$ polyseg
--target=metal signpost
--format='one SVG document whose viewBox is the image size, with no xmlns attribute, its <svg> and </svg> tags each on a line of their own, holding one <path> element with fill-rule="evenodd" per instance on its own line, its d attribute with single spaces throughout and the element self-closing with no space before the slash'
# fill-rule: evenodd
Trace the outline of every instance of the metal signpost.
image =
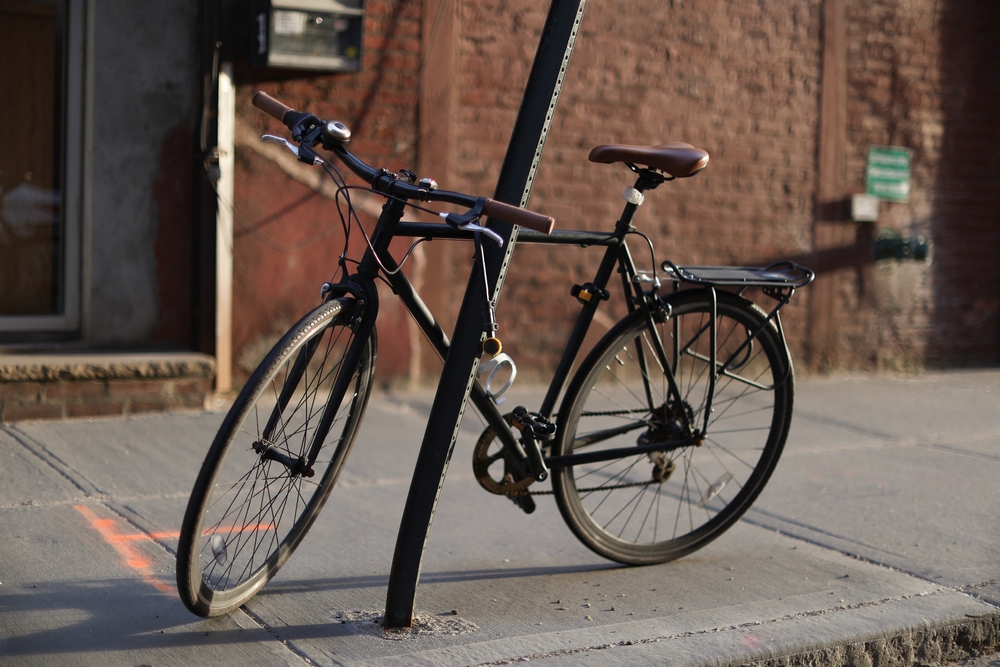
<svg viewBox="0 0 1000 667">
<path fill-rule="evenodd" d="M 482 271 L 474 270 L 470 278 L 423 438 L 402 518 L 389 579 L 384 625 L 388 628 L 412 626 L 414 600 L 425 548 L 447 469 L 477 370 L 484 333 L 480 309 L 483 281 Z M 587 0 L 552 0 L 500 174 L 494 198 L 503 202 L 523 207 L 528 197 L 563 82 Z M 491 287 L 494 307 L 499 295 L 516 240 L 515 227 L 492 219 L 488 224 L 504 238 L 503 248 L 487 243 L 483 244 L 488 283 Z"/>
</svg>

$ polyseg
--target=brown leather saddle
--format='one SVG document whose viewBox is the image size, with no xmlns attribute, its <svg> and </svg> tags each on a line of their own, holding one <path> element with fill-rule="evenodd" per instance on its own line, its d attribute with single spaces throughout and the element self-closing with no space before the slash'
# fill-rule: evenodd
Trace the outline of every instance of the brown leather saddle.
<svg viewBox="0 0 1000 667">
<path fill-rule="evenodd" d="M 631 165 L 639 165 L 659 171 L 671 177 L 679 178 L 692 176 L 706 167 L 709 161 L 709 156 L 707 152 L 685 143 L 674 142 L 658 146 L 600 145 L 591 150 L 588 158 L 591 162 L 608 164 L 615 163 L 625 163 Z"/>
</svg>

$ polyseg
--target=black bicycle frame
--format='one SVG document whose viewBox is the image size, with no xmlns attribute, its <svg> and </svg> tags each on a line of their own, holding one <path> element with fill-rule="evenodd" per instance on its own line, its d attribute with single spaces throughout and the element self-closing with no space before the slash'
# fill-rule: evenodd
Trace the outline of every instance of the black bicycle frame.
<svg viewBox="0 0 1000 667">
<path fill-rule="evenodd" d="M 550 235 L 524 230 L 519 231 L 518 242 L 556 245 L 603 246 L 607 249 L 592 282 L 588 284 L 594 295 L 584 302 L 538 413 L 548 419 L 552 417 L 558 397 L 564 390 L 570 374 L 616 266 L 621 275 L 628 311 L 641 310 L 651 330 L 655 334 L 653 298 L 643 292 L 636 279 L 637 273 L 626 242 L 627 236 L 635 229 L 630 225 L 638 206 L 628 203 L 613 233 L 557 230 Z M 388 279 L 395 292 L 442 359 L 448 355 L 449 342 L 447 336 L 393 259 L 383 252 L 382 263 L 389 272 Z M 473 403 L 497 434 L 513 464 L 522 467 L 526 454 L 518 437 L 505 420 L 494 402 L 479 384 L 475 382 L 471 395 Z M 644 452 L 665 451 L 692 444 L 693 436 L 679 440 L 613 450 L 544 458 L 547 467 L 556 468 L 613 459 Z M 394 226 L 394 235 L 431 239 L 472 239 L 473 235 L 439 224 L 400 222 Z M 654 335 L 652 344 L 658 362 L 668 379 L 668 388 L 673 399 L 680 403 L 681 397 L 659 335 Z M 643 352 L 640 348 L 639 361 L 650 406 L 654 409 Z M 621 433 L 618 429 L 607 432 L 607 438 Z M 686 429 L 690 432 L 687 416 L 682 414 Z M 478 270 L 478 261 L 472 270 Z"/>
<path fill-rule="evenodd" d="M 384 206 L 357 271 L 343 283 L 331 286 L 327 299 L 354 296 L 356 308 L 355 338 L 345 356 L 342 368 L 322 416 L 312 448 L 306 461 L 284 463 L 290 467 L 311 467 L 353 379 L 353 370 L 360 361 L 378 315 L 379 301 L 375 282 L 380 270 L 441 359 L 446 359 L 450 346 L 449 338 L 389 252 L 389 243 L 397 236 L 415 237 L 427 240 L 438 239 L 474 240 L 474 235 L 443 224 L 401 222 L 405 202 L 390 198 Z M 661 339 L 654 323 L 666 315 L 654 290 L 648 293 L 643 291 L 626 240 L 633 231 L 632 221 L 638 206 L 628 202 L 613 232 L 557 231 L 549 235 L 522 229 L 517 237 L 520 243 L 606 247 L 605 253 L 592 282 L 586 285 L 592 298 L 581 301 L 583 305 L 539 411 L 542 416 L 551 419 L 558 399 L 565 387 L 601 301 L 607 298 L 607 287 L 617 266 L 629 312 L 640 310 L 647 323 L 657 364 L 666 376 L 671 397 L 679 404 L 682 399 Z M 682 412 L 685 430 L 692 435 L 678 440 L 586 453 L 544 458 L 547 467 L 556 468 L 614 459 L 647 452 L 666 451 L 689 445 L 698 437 Z M 470 397 L 474 405 L 498 435 L 508 461 L 518 467 L 524 467 L 527 455 L 518 437 L 505 420 L 493 400 L 478 383 L 474 383 Z M 646 352 L 639 345 L 637 355 L 650 408 L 656 408 L 649 385 Z M 609 438 L 640 427 L 642 423 L 591 434 L 587 444 Z M 292 376 L 303 373 L 314 350 L 304 349 L 292 370 Z M 712 340 L 711 365 L 715 366 L 715 328 L 713 320 L 710 325 Z M 274 414 L 279 416 L 289 398 L 282 393 Z M 476 262 L 471 270 L 482 272 L 481 262 Z M 271 419 L 267 433 L 276 428 Z M 285 384 L 293 388 L 297 381 Z"/>
</svg>

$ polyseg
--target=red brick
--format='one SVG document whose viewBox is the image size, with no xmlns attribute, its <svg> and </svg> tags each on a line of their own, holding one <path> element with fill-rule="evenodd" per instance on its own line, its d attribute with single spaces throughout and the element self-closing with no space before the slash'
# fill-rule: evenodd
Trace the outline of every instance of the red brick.
<svg viewBox="0 0 1000 667">
<path fill-rule="evenodd" d="M 176 395 L 186 396 L 191 395 L 206 395 L 212 391 L 213 383 L 211 379 L 197 379 L 195 380 L 176 380 L 173 386 L 173 393 Z"/>
<path fill-rule="evenodd" d="M 107 384 L 102 380 L 81 380 L 77 381 L 61 381 L 43 384 L 44 395 L 46 400 L 86 399 L 102 398 L 107 395 Z"/>
<path fill-rule="evenodd" d="M 22 401 L 24 402 L 37 401 L 40 395 L 41 387 L 40 383 L 32 382 L 2 382 L 0 385 L 0 402 L 13 401 Z"/>
<path fill-rule="evenodd" d="M 201 393 L 197 394 L 184 395 L 182 398 L 182 405 L 187 408 L 193 408 L 204 409 L 207 395 L 208 394 Z"/>
<path fill-rule="evenodd" d="M 89 417 L 112 416 L 120 415 L 124 413 L 124 403 L 70 403 L 66 407 L 68 417 Z"/>
<path fill-rule="evenodd" d="M 64 417 L 63 405 L 57 404 L 37 404 L 31 404 L 15 405 L 8 404 L 2 405 L 2 415 L 0 415 L 0 421 L 9 422 L 22 420 L 45 419 L 59 419 Z"/>
<path fill-rule="evenodd" d="M 138 380 L 110 380 L 107 386 L 108 392 L 108 396 L 114 398 L 123 398 L 128 399 L 134 397 L 141 397 L 145 399 L 169 394 L 168 393 L 168 385 L 166 381 L 158 379 L 142 379 Z"/>
</svg>

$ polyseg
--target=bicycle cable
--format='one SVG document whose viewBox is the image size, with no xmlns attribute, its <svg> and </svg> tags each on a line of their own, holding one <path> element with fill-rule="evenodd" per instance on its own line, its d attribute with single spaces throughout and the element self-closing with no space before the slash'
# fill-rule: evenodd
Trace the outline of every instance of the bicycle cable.
<svg viewBox="0 0 1000 667">
<path fill-rule="evenodd" d="M 649 248 L 651 257 L 652 269 L 652 274 L 653 284 L 657 285 L 658 280 L 656 274 L 656 262 L 654 246 L 650 238 L 643 233 L 637 230 L 633 230 L 627 233 L 637 235 L 645 240 Z"/>
</svg>

